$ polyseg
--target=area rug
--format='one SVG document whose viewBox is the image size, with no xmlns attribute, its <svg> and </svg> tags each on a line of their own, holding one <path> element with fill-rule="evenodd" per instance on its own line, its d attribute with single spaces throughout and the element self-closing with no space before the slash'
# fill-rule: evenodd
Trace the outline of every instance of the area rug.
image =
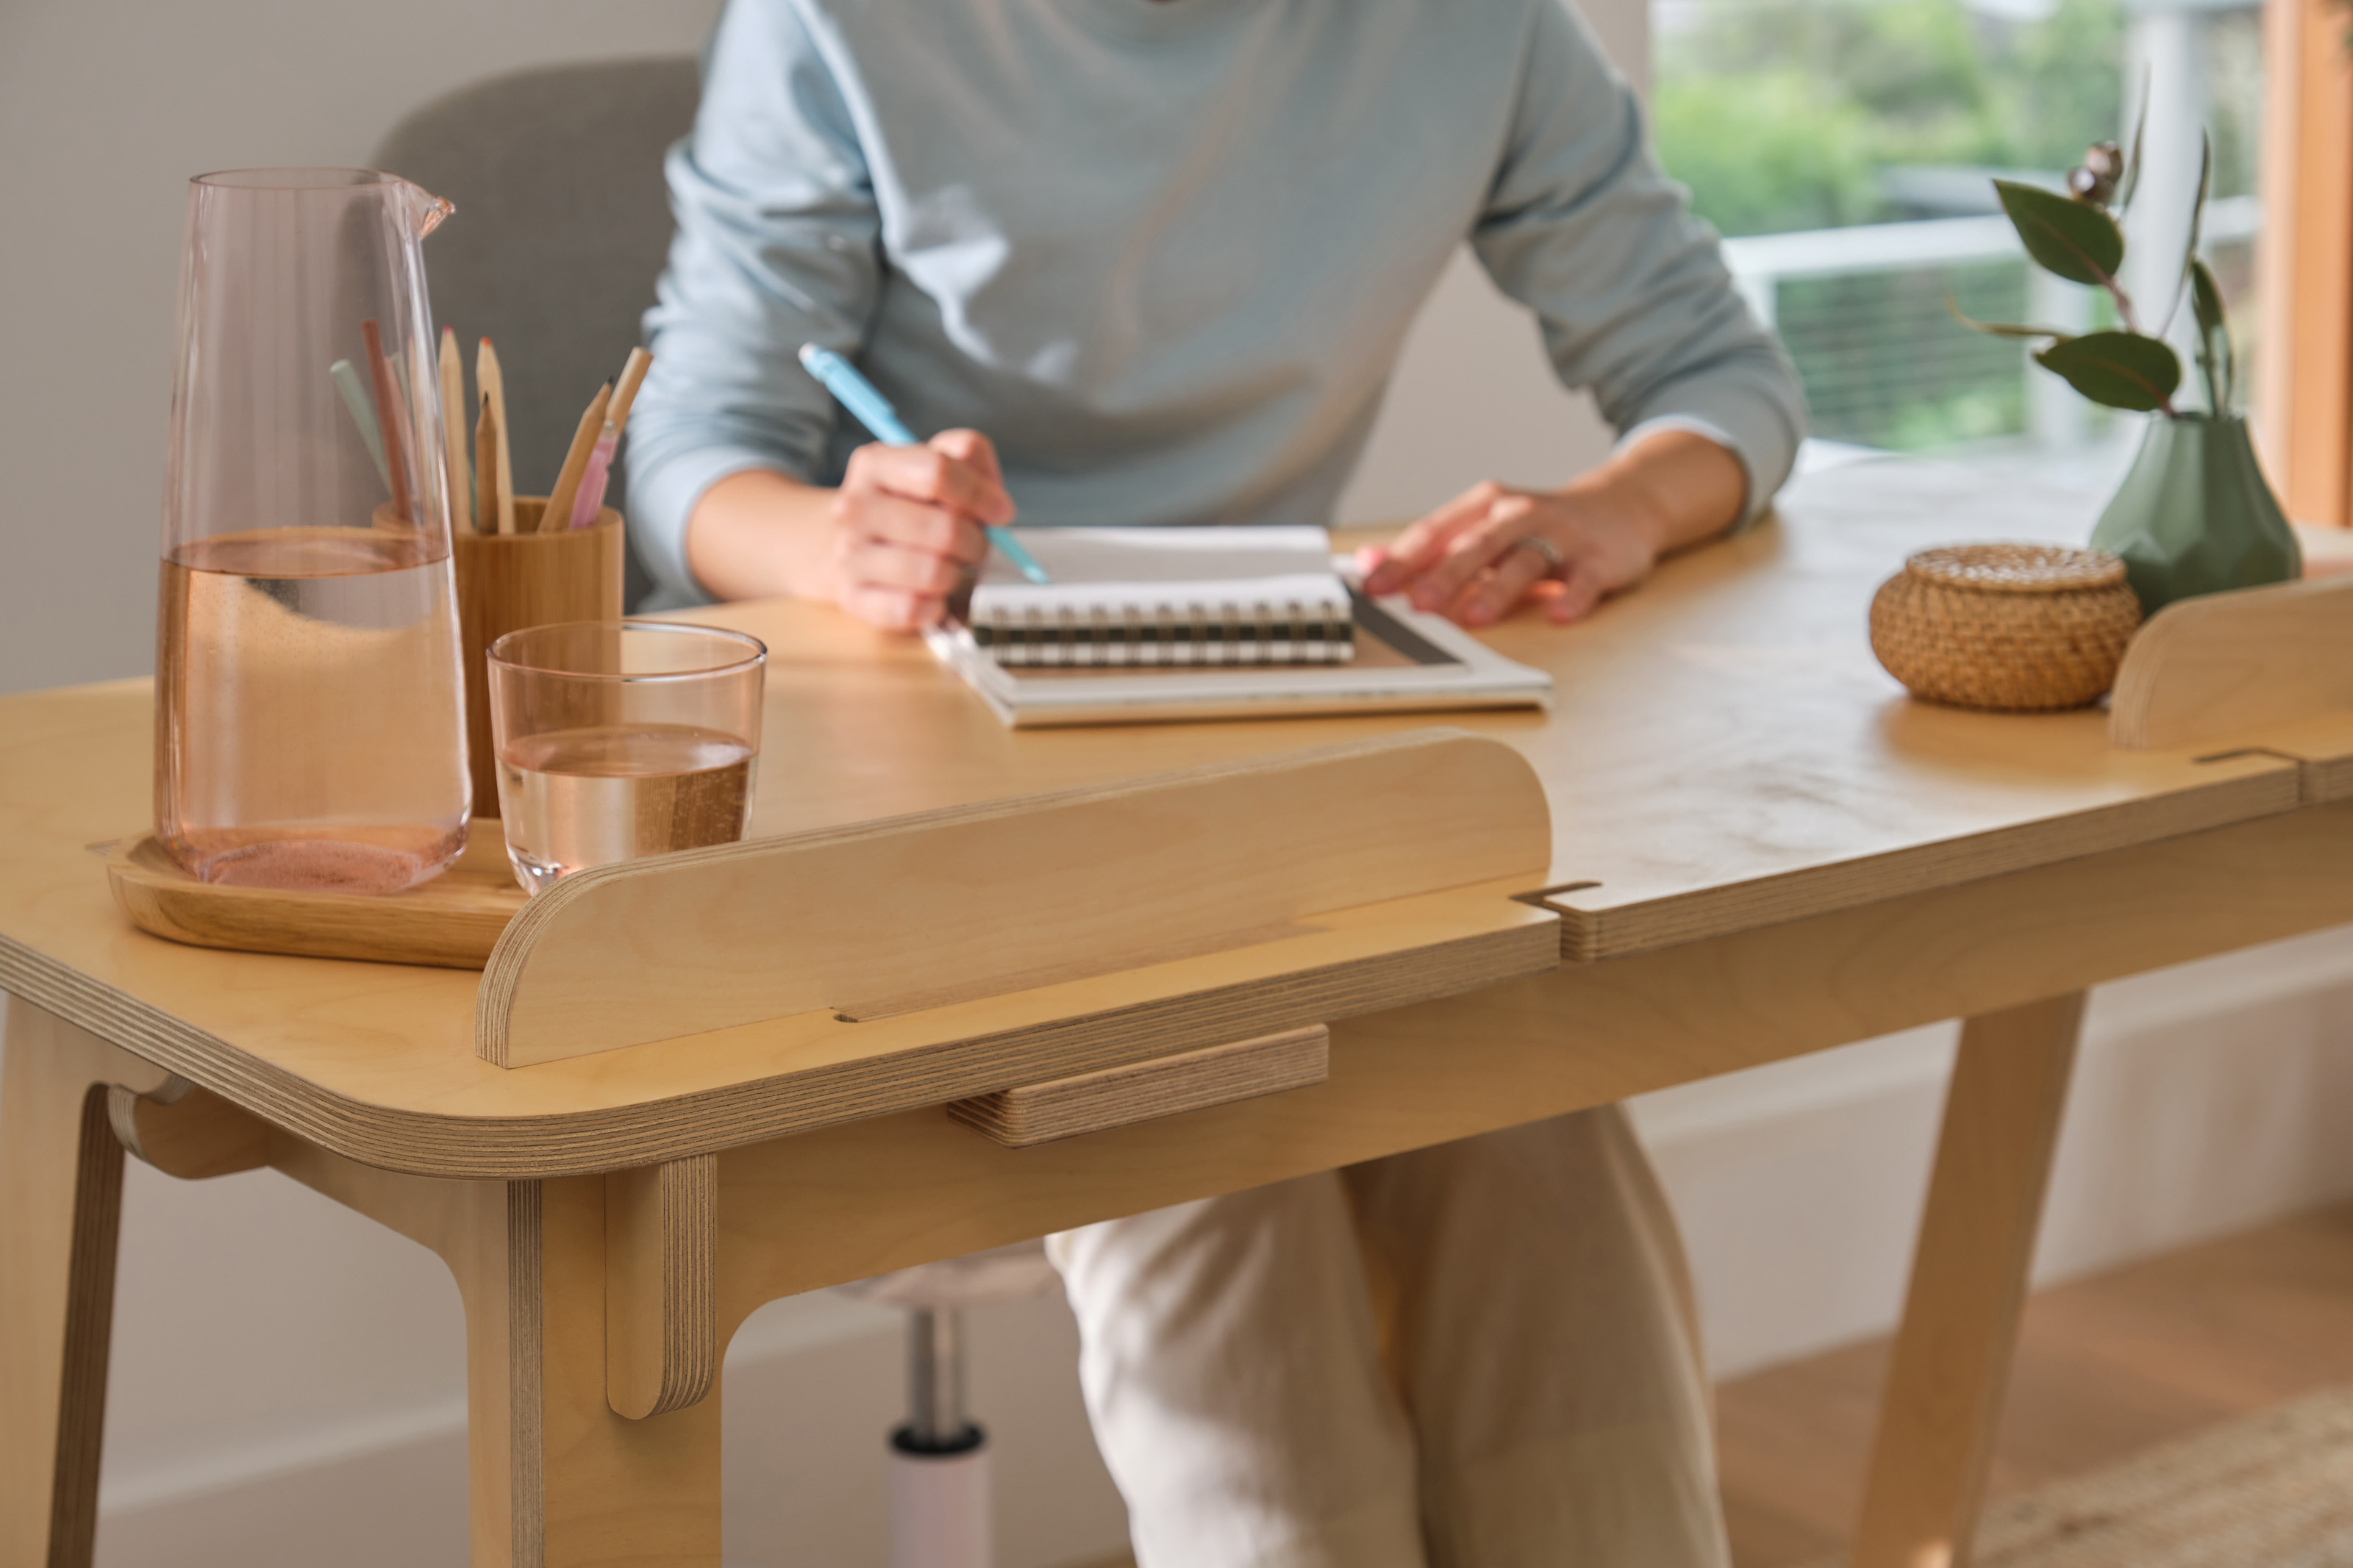
<svg viewBox="0 0 2353 1568">
<path fill-rule="evenodd" d="M 1990 1508 L 1978 1538 L 1972 1568 L 2353 1568 L 2353 1385 L 2333 1388 L 2146 1452 L 2121 1465 L 1998 1502 Z"/>
</svg>

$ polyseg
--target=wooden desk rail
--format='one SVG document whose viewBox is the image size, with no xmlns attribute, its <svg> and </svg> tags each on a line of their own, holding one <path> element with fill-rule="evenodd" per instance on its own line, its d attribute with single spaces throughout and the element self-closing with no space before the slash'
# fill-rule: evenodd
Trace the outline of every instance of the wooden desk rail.
<svg viewBox="0 0 2353 1568">
<path fill-rule="evenodd" d="M 2117 747 L 2143 751 L 2196 746 L 2262 728 L 2353 711 L 2353 576 L 2341 575 L 2191 598 L 2166 606 L 2139 631 L 2127 650 L 2110 704 L 2110 734 Z"/>
<path fill-rule="evenodd" d="M 1071 980 L 1122 976 L 1177 960 L 1299 942 L 1346 911 L 1514 877 L 1537 889 L 1550 857 L 1550 817 L 1541 784 L 1523 757 L 1495 741 L 1439 729 L 1170 772 L 1119 783 L 945 809 L 589 869 L 533 899 L 498 941 L 478 992 L 478 1052 L 511 1068 L 777 1019 L 854 1025 L 919 1013 L 937 1016 L 944 1042 L 979 1021 L 957 1005 Z M 1117 1030 L 1127 1009 L 1158 1000 L 1151 986 L 1108 980 L 1092 1028 Z M 1392 961 L 1433 945 L 1426 932 L 1399 936 Z"/>
</svg>

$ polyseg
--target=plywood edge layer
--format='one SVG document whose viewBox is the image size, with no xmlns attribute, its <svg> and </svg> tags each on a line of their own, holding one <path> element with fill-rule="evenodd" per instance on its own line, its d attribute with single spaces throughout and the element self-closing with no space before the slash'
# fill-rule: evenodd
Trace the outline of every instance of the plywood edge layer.
<svg viewBox="0 0 2353 1568">
<path fill-rule="evenodd" d="M 318 1087 L 0 936 L 0 985 L 331 1152 L 361 1163 L 413 1174 L 458 1179 L 522 1180 L 589 1174 L 703 1153 L 904 1110 L 934 1107 L 1021 1081 L 1041 1081 L 1198 1047 L 1203 1040 L 1232 1040 L 1476 990 L 1554 968 L 1559 961 L 1554 919 L 1532 919 L 1402 953 L 1387 952 L 1099 1016 L 1073 1017 L 900 1053 L 888 1074 L 860 1059 L 621 1106 L 548 1115 L 454 1115 L 366 1103 Z"/>
<path fill-rule="evenodd" d="M 706 1398 L 716 1380 L 720 1358 L 716 1314 L 717 1161 L 708 1153 L 613 1173 L 606 1177 L 607 1256 L 606 1259 L 607 1403 L 615 1412 L 633 1421 L 686 1407 Z"/>
<path fill-rule="evenodd" d="M 2303 770 L 2293 759 L 2282 758 L 2277 765 L 2209 784 L 1915 848 L 1697 892 L 1610 907 L 1592 908 L 1590 895 L 1567 894 L 1545 901 L 1562 915 L 1563 957 L 1580 963 L 1626 956 L 1769 923 L 1778 923 L 2293 811 L 2306 804 Z M 1609 885 L 1601 881 L 1592 891 L 1606 897 Z"/>
<path fill-rule="evenodd" d="M 1261 1037 L 1233 1042 L 1044 1083 L 1014 1088 L 952 1102 L 946 1108 L 951 1118 L 1008 1147 L 1021 1148 L 1324 1082 L 1329 1076 L 1329 1028 L 1320 1023 Z"/>
</svg>

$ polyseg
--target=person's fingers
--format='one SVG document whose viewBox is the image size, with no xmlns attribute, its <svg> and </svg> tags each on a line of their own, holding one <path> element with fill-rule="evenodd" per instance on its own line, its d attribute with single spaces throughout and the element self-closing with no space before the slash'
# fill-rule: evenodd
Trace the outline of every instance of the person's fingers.
<svg viewBox="0 0 2353 1568">
<path fill-rule="evenodd" d="M 985 558 L 987 544 L 984 531 L 970 517 L 953 510 L 882 492 L 845 492 L 836 506 L 837 523 L 856 538 L 872 538 L 970 564 Z"/>
<path fill-rule="evenodd" d="M 1582 618 L 1597 605 L 1609 591 L 1600 577 L 1590 569 L 1573 562 L 1557 592 L 1546 603 L 1546 615 L 1554 625 L 1566 625 Z"/>
<path fill-rule="evenodd" d="M 1402 584 L 1437 561 L 1450 540 L 1462 529 L 1478 522 L 1505 492 L 1492 481 L 1484 481 L 1458 495 L 1413 523 L 1382 551 L 1392 580 L 1383 585 L 1384 591 Z"/>
<path fill-rule="evenodd" d="M 1003 479 L 1001 465 L 992 442 L 979 432 L 963 427 L 941 432 L 928 444 L 967 464 L 1001 490 Z M 1004 516 L 989 516 L 987 521 L 1001 524 L 1013 521 L 1013 508 L 1008 495 Z"/>
<path fill-rule="evenodd" d="M 1517 538 L 1537 531 L 1535 502 L 1528 496 L 1508 495 L 1490 505 L 1485 518 L 1456 533 L 1439 560 L 1419 576 L 1409 590 L 1414 605 L 1427 611 L 1440 611 L 1453 604 L 1475 576 L 1490 566 L 1497 565 Z"/>
<path fill-rule="evenodd" d="M 1493 481 L 1482 481 L 1410 525 L 1382 552 L 1384 558 L 1367 579 L 1366 592 L 1377 595 L 1396 592 L 1439 561 L 1451 540 L 1461 531 L 1479 522 L 1508 492 Z"/>
<path fill-rule="evenodd" d="M 963 563 L 927 550 L 912 549 L 885 541 L 871 538 L 850 543 L 840 554 L 838 571 L 842 581 L 852 585 L 902 590 L 928 596 L 942 597 L 955 589 L 965 568 Z"/>
<path fill-rule="evenodd" d="M 900 631 L 920 630 L 937 623 L 945 614 L 944 601 L 939 597 L 911 593 L 905 590 L 866 584 L 845 585 L 836 597 L 843 610 L 859 619 L 886 630 Z"/>
<path fill-rule="evenodd" d="M 1453 616 L 1460 625 L 1472 627 L 1489 626 L 1504 616 L 1532 586 L 1548 574 L 1551 563 L 1533 550 L 1508 547 L 1494 563 L 1493 569 L 1473 582 Z"/>
<path fill-rule="evenodd" d="M 843 489 L 858 492 L 880 491 L 965 511 L 985 522 L 1009 521 L 1013 505 L 998 482 L 966 461 L 934 446 L 896 447 L 875 443 L 854 449 L 846 468 Z"/>
</svg>

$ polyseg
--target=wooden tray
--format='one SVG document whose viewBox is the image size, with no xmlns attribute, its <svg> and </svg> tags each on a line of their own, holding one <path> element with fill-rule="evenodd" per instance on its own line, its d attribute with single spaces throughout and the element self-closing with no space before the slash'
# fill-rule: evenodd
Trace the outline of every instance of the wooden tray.
<svg viewBox="0 0 2353 1568">
<path fill-rule="evenodd" d="M 507 860 L 501 828 L 496 819 L 476 819 L 460 858 L 439 877 L 407 892 L 391 895 L 361 895 L 216 886 L 196 881 L 174 866 L 150 835 L 101 845 L 111 896 L 135 926 L 154 934 L 192 945 L 315 957 L 351 959 L 481 970 L 502 931 L 528 901 Z"/>
</svg>

